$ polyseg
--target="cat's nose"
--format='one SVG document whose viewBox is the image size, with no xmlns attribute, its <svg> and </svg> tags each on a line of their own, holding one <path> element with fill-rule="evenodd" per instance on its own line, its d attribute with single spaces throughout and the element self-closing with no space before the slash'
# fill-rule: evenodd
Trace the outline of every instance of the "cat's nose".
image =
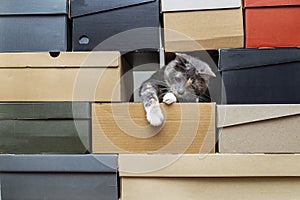
<svg viewBox="0 0 300 200">
<path fill-rule="evenodd" d="M 177 91 L 179 95 L 183 95 L 185 91 L 184 88 L 179 88 Z"/>
</svg>

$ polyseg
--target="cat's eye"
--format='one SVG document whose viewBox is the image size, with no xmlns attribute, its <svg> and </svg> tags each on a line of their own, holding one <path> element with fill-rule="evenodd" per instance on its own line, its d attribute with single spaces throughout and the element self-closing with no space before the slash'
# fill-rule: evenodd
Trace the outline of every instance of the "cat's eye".
<svg viewBox="0 0 300 200">
<path fill-rule="evenodd" d="M 181 78 L 177 77 L 175 77 L 175 81 L 177 82 L 181 82 Z"/>
</svg>

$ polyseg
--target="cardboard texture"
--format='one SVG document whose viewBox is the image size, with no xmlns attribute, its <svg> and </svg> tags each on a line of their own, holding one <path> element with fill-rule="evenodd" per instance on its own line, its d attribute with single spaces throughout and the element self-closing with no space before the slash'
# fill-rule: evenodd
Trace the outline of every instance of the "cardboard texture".
<svg viewBox="0 0 300 200">
<path fill-rule="evenodd" d="M 67 0 L 47 0 L 43 1 L 33 0 L 24 1 L 20 0 L 2 0 L 0 3 L 0 26 L 1 30 L 0 37 L 0 51 L 5 52 L 52 51 L 64 51 L 68 50 L 68 4 Z"/>
<path fill-rule="evenodd" d="M 61 53 L 56 57 L 52 57 L 47 53 L 38 52 L 40 53 L 4 53 L 0 54 L 0 101 L 12 102 L 19 101 L 25 102 L 36 101 L 104 101 L 108 102 L 126 100 L 125 93 L 125 85 L 121 79 L 122 72 L 125 67 L 121 65 L 120 52 L 77 52 Z"/>
<path fill-rule="evenodd" d="M 1 168 L 0 166 L 1 190 L 2 199 L 13 199 L 17 200 L 26 199 L 73 199 L 77 200 L 82 199 L 89 199 L 93 200 L 97 199 L 118 200 L 117 159 L 117 155 L 1 155 L 0 158 Z"/>
<path fill-rule="evenodd" d="M 244 47 L 243 19 L 242 8 L 238 8 L 205 10 L 184 12 L 167 12 L 163 13 L 164 27 L 164 32 L 165 50 L 170 52 L 204 50 L 213 50 L 221 48 L 239 48 Z"/>
<path fill-rule="evenodd" d="M 219 68 L 221 72 L 225 89 L 226 101 L 223 103 L 232 104 L 263 104 L 267 103 L 274 104 L 291 104 L 300 103 L 300 96 L 299 94 L 300 80 L 297 78 L 299 75 L 300 49 L 221 49 L 220 51 Z"/>
<path fill-rule="evenodd" d="M 137 199 L 152 200 L 168 199 L 179 200 L 184 199 L 188 200 L 199 199 L 216 200 L 229 199 L 233 200 L 246 199 L 253 199 L 262 200 L 287 199 L 291 198 L 297 199 L 300 194 L 299 190 L 300 182 L 300 177 L 293 178 L 293 177 L 278 178 L 274 177 L 275 178 L 215 178 L 211 179 L 203 178 L 199 179 L 191 178 L 172 179 L 160 178 L 149 179 L 145 178 L 124 178 L 121 180 L 122 188 L 122 200 L 139 200 Z"/>
<path fill-rule="evenodd" d="M 121 178 L 138 178 L 142 177 L 151 178 L 182 178 L 186 177 L 195 178 L 227 178 L 232 177 L 236 178 L 243 177 L 296 177 L 300 176 L 299 166 L 300 164 L 300 156 L 297 154 L 294 155 L 290 154 L 213 154 L 184 155 L 180 154 L 158 155 L 136 154 L 121 154 L 119 157 L 119 173 Z"/>
<path fill-rule="evenodd" d="M 208 153 L 214 153 L 215 139 L 215 103 L 199 104 L 186 103 L 184 104 L 177 103 L 169 106 L 162 104 L 166 121 L 162 127 L 152 127 L 146 120 L 144 109 L 142 104 L 136 103 L 128 104 L 92 104 L 92 152 L 95 153 L 188 153 L 195 154 L 203 152 Z"/>
<path fill-rule="evenodd" d="M 232 199 L 241 199 L 247 197 L 247 199 L 286 199 L 287 197 L 296 198 L 299 194 L 298 188 L 300 183 L 299 159 L 299 155 L 265 155 L 261 154 L 245 155 L 218 154 L 200 155 L 119 155 L 119 167 L 121 182 L 121 200 L 134 199 L 210 199 L 224 199 L 224 197 Z"/>
<path fill-rule="evenodd" d="M 159 0 L 128 0 L 120 1 L 116 0 L 110 1 L 102 1 L 88 0 L 84 2 L 75 0 L 70 0 L 73 32 L 72 30 L 72 49 L 75 51 L 89 51 L 95 48 L 98 50 L 116 50 L 126 52 L 143 49 L 146 49 L 159 50 Z M 154 27 L 148 29 L 145 27 Z"/>
<path fill-rule="evenodd" d="M 224 106 L 217 106 L 219 135 L 219 149 L 220 153 L 300 153 L 300 143 L 298 139 L 300 126 L 298 122 L 300 118 L 300 105 L 224 105 Z"/>
<path fill-rule="evenodd" d="M 237 8 L 241 7 L 241 1 L 239 0 L 221 0 L 223 1 L 215 0 L 204 0 L 200 1 L 196 0 L 162 0 L 161 2 L 162 8 L 162 12 L 182 11 L 201 10 L 221 9 L 233 8 Z"/>
<path fill-rule="evenodd" d="M 284 1 L 261 1 L 247 0 L 244 2 L 245 8 L 245 37 L 246 47 L 249 48 L 270 47 L 274 48 L 283 47 L 300 47 L 300 35 L 299 37 L 300 26 L 297 21 L 300 17 L 300 2 L 296 0 Z"/>
</svg>

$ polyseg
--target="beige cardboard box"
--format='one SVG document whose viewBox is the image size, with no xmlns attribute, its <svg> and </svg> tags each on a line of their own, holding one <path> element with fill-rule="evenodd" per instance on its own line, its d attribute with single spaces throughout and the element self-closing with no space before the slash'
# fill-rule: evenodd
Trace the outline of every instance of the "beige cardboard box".
<svg viewBox="0 0 300 200">
<path fill-rule="evenodd" d="M 212 200 L 222 200 L 226 199 L 235 200 L 245 199 L 249 200 L 298 199 L 300 195 L 300 155 L 244 155 L 216 154 L 200 155 L 119 155 L 119 169 L 121 184 L 121 200 L 161 200 L 159 199 L 186 200 L 203 199 Z"/>
<path fill-rule="evenodd" d="M 222 105 L 217 106 L 218 120 L 217 124 L 219 131 L 219 149 L 220 153 L 300 153 L 300 105 Z"/>
<path fill-rule="evenodd" d="M 156 127 L 150 126 L 146 120 L 145 112 L 142 103 L 117 103 L 113 104 L 92 104 L 92 153 L 187 153 L 191 154 L 206 153 L 213 153 L 215 149 L 215 103 L 209 103 L 199 104 L 193 103 L 176 103 L 170 106 L 161 104 L 165 117 L 165 123 L 160 127 Z"/>
<path fill-rule="evenodd" d="M 121 61 L 119 52 L 63 52 L 57 55 L 53 56 L 46 52 L 40 52 L 36 53 L 0 53 L 0 101 L 69 101 L 122 101 L 125 97 L 125 93 L 123 93 L 120 82 L 122 71 Z"/>
<path fill-rule="evenodd" d="M 242 48 L 244 44 L 243 17 L 241 1 L 233 0 L 225 0 L 228 2 L 217 0 L 204 1 L 186 0 L 176 0 L 176 2 L 169 0 L 163 0 L 162 4 L 163 10 L 165 49 L 169 52 L 204 50 L 213 50 L 221 48 Z"/>
</svg>

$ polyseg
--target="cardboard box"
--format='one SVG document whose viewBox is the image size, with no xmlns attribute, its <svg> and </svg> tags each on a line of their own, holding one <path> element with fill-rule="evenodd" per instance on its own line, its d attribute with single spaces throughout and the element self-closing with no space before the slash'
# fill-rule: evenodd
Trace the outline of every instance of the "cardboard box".
<svg viewBox="0 0 300 200">
<path fill-rule="evenodd" d="M 300 47 L 300 35 L 299 37 L 300 25 L 297 19 L 300 19 L 300 2 L 296 0 L 292 0 L 288 1 L 282 0 L 275 1 L 267 0 L 269 1 L 261 0 L 244 0 L 245 12 L 245 40 L 247 48 L 270 47 Z"/>
<path fill-rule="evenodd" d="M 217 107 L 219 136 L 219 149 L 220 153 L 300 153 L 300 141 L 298 141 L 300 126 L 298 122 L 300 118 L 300 106 L 296 104 L 292 105 L 221 105 Z"/>
<path fill-rule="evenodd" d="M 1 195 L 2 199 L 12 199 L 16 200 L 29 199 L 70 199 L 77 200 L 88 199 L 95 200 L 100 198 L 110 200 L 118 200 L 117 160 L 117 155 L 0 155 L 0 161 Z"/>
<path fill-rule="evenodd" d="M 127 200 L 144 199 L 144 200 L 175 199 L 186 199 L 190 200 L 197 199 L 206 199 L 210 200 L 229 199 L 236 200 L 245 198 L 262 200 L 271 199 L 297 199 L 299 195 L 300 178 L 299 167 L 300 155 L 229 155 L 211 154 L 209 155 L 119 155 L 119 171 L 121 182 L 121 200 Z"/>
<path fill-rule="evenodd" d="M 0 101 L 12 102 L 21 101 L 25 102 L 36 101 L 97 101 L 103 101 L 107 102 L 127 100 L 125 88 L 127 83 L 121 77 L 125 66 L 122 66 L 119 52 L 67 52 L 56 55 L 43 52 L 37 53 L 4 53 L 0 54 Z"/>
<path fill-rule="evenodd" d="M 232 0 L 220 1 L 216 0 L 212 1 L 198 1 L 192 0 L 184 1 L 176 0 L 176 2 L 169 0 L 163 0 L 162 2 L 164 26 L 164 33 L 165 47 L 166 51 L 174 52 L 181 51 L 212 50 L 222 48 L 239 48 L 244 46 L 243 42 L 244 38 L 243 29 L 243 18 L 241 2 L 236 0 Z"/>
<path fill-rule="evenodd" d="M 1 113 L 0 118 L 0 153 L 20 153 L 24 154 L 31 153 L 85 153 L 90 151 L 90 107 L 89 103 L 77 103 L 1 103 L 0 106 Z"/>
<path fill-rule="evenodd" d="M 89 51 L 94 49 L 99 50 L 114 50 L 126 52 L 143 49 L 159 50 L 159 0 L 134 0 L 112 1 L 99 1 L 87 0 L 84 2 L 76 0 L 70 0 L 71 10 L 71 14 L 73 30 L 72 33 L 72 49 L 75 51 Z"/>
<path fill-rule="evenodd" d="M 156 127 L 150 126 L 146 119 L 144 108 L 141 103 L 124 103 L 120 104 L 92 104 L 92 152 L 95 153 L 188 153 L 192 154 L 203 153 L 214 153 L 215 148 L 215 103 L 209 103 L 197 104 L 195 103 L 177 103 L 169 106 L 161 104 L 164 111 L 165 119 L 165 123 L 160 127 Z"/>
<path fill-rule="evenodd" d="M 29 0 L 25 1 L 21 0 L 1 0 L 0 5 L 0 22 L 1 26 L 0 39 L 0 52 L 13 52 L 36 51 L 64 51 L 68 50 L 68 0 L 45 0 L 41 1 L 37 0 Z"/>
<path fill-rule="evenodd" d="M 300 96 L 299 92 L 300 82 L 299 75 L 300 49 L 221 49 L 220 52 L 219 68 L 221 72 L 225 90 L 226 101 L 223 103 L 234 104 L 263 104 L 267 103 L 274 104 L 295 104 L 300 103 Z"/>
</svg>

